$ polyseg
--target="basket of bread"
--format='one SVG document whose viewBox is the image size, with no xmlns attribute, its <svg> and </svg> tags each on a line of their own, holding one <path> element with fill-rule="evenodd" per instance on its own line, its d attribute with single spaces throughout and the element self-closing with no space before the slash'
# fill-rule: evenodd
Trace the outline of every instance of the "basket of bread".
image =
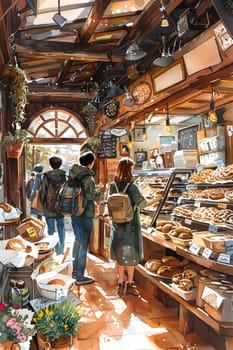
<svg viewBox="0 0 233 350">
<path fill-rule="evenodd" d="M 19 220 L 20 216 L 20 213 L 18 209 L 14 207 L 9 204 L 4 202 L 5 203 L 0 203 L 0 226 L 6 226 L 12 224 L 17 224 Z"/>
<path fill-rule="evenodd" d="M 160 238 L 167 240 L 171 240 L 170 239 L 169 233 L 171 232 L 177 228 L 181 226 L 182 225 L 178 222 L 174 221 L 159 221 L 156 226 L 156 228 L 155 235 Z"/>
<path fill-rule="evenodd" d="M 45 223 L 41 220 L 34 217 L 28 217 L 23 220 L 22 220 L 21 224 L 16 227 L 17 232 L 26 240 L 32 242 L 36 242 L 40 240 L 45 237 L 44 231 L 45 225 Z"/>
<path fill-rule="evenodd" d="M 147 260 L 144 266 L 147 272 L 148 273 L 154 277 L 158 278 L 159 279 L 171 280 L 172 276 L 175 274 L 181 273 L 182 272 L 181 261 L 175 257 L 173 256 L 164 256 L 160 259 L 153 259 Z"/>
<path fill-rule="evenodd" d="M 191 301 L 196 299 L 197 293 L 198 279 L 198 275 L 195 271 L 191 269 L 187 269 L 180 273 L 173 275 L 172 279 L 172 283 L 171 286 L 174 293 L 175 293 L 184 299 L 188 301 Z"/>
<path fill-rule="evenodd" d="M 38 255 L 38 251 L 32 243 L 26 241 L 19 235 L 15 237 L 8 240 L 4 240 L 0 241 L 0 261 L 5 265 L 12 265 L 16 267 L 21 267 L 31 265 Z"/>
<path fill-rule="evenodd" d="M 169 236 L 173 243 L 176 243 L 174 244 L 187 248 L 185 247 L 189 247 L 192 242 L 192 238 L 193 238 L 192 234 L 192 230 L 189 228 L 181 225 L 175 228 L 171 231 L 169 232 Z"/>
<path fill-rule="evenodd" d="M 44 273 L 40 274 L 36 277 L 36 281 L 39 294 L 43 297 L 53 300 L 61 300 L 62 298 L 67 296 L 75 280 L 68 276 L 54 271 Z"/>
</svg>

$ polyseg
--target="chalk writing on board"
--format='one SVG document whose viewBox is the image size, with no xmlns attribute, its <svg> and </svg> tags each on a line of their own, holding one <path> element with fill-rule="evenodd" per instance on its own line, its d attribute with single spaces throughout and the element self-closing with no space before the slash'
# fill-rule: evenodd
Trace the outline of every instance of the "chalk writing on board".
<svg viewBox="0 0 233 350">
<path fill-rule="evenodd" d="M 178 150 L 193 150 L 197 149 L 197 132 L 199 128 L 199 125 L 191 125 L 191 126 L 184 128 L 180 129 L 179 128 L 177 132 L 178 136 Z"/>
</svg>

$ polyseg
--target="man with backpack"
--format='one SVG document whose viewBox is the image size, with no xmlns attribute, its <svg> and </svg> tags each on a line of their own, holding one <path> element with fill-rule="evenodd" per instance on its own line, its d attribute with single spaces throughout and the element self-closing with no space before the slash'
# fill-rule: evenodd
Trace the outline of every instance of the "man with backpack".
<svg viewBox="0 0 233 350">
<path fill-rule="evenodd" d="M 62 162 L 62 158 L 54 156 L 49 159 L 49 163 L 52 169 L 52 170 L 45 172 L 42 180 L 40 192 L 40 196 L 43 206 L 43 214 L 46 220 L 48 230 L 48 234 L 51 235 L 56 231 L 55 226 L 56 223 L 59 238 L 59 242 L 55 248 L 57 256 L 64 253 L 65 238 L 64 217 L 61 213 L 57 211 L 56 207 L 58 195 L 62 185 L 66 180 L 66 174 L 64 170 L 60 169 Z"/>
<path fill-rule="evenodd" d="M 95 156 L 91 151 L 87 151 L 81 155 L 79 159 L 79 163 L 72 166 L 69 173 L 69 178 L 74 181 L 81 183 L 83 194 L 86 200 L 85 208 L 82 214 L 75 214 L 71 216 L 72 224 L 73 229 L 75 238 L 73 248 L 73 272 L 72 277 L 76 279 L 76 285 L 88 284 L 94 282 L 93 278 L 84 276 L 86 265 L 87 252 L 93 225 L 94 214 L 95 210 L 95 201 L 100 195 L 100 191 L 96 189 L 94 177 L 94 173 L 92 169 L 94 165 L 95 161 Z"/>
</svg>

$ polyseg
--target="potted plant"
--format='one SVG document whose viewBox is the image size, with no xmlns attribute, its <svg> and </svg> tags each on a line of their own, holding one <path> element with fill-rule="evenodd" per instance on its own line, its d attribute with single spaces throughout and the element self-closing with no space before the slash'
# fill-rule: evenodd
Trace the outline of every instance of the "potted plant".
<svg viewBox="0 0 233 350">
<path fill-rule="evenodd" d="M 60 303 L 51 304 L 35 313 L 33 320 L 35 323 L 37 331 L 37 336 L 39 348 L 40 350 L 51 349 L 70 349 L 74 344 L 76 340 L 79 327 L 79 321 L 82 314 L 82 310 L 78 306 L 72 303 L 67 300 L 65 300 Z"/>
<path fill-rule="evenodd" d="M 97 109 L 93 104 L 89 102 L 88 104 L 84 106 L 83 110 L 84 114 L 84 119 L 85 119 L 87 123 L 87 127 L 90 138 L 91 137 L 93 136 L 96 126 L 96 114 L 98 110 Z"/>
<path fill-rule="evenodd" d="M 33 312 L 27 309 L 21 309 L 15 305 L 13 307 L 6 304 L 0 304 L 0 343 L 6 345 L 8 349 L 16 350 L 21 349 L 20 345 L 17 346 L 16 344 L 24 343 L 30 340 L 32 336 L 36 333 L 35 325 L 31 323 L 33 315 Z"/>
<path fill-rule="evenodd" d="M 16 128 L 15 133 L 13 133 L 9 131 L 2 137 L 2 145 L 4 149 L 5 149 L 9 158 L 19 158 L 21 155 L 24 145 L 28 143 L 29 141 L 28 137 L 27 136 L 27 131 L 23 129 L 17 129 Z"/>
</svg>

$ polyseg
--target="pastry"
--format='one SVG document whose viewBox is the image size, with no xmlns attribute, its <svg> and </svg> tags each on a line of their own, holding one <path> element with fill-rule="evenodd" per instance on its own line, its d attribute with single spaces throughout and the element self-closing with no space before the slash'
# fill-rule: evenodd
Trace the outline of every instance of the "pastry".
<svg viewBox="0 0 233 350">
<path fill-rule="evenodd" d="M 25 247 L 26 248 L 22 240 L 18 239 L 13 239 L 15 238 L 11 239 L 7 242 L 6 249 L 9 249 L 17 251 L 25 251 Z"/>
<path fill-rule="evenodd" d="M 191 280 L 187 278 L 184 278 L 180 280 L 179 283 L 179 288 L 185 291 L 189 291 L 193 288 L 193 284 Z"/>
</svg>

